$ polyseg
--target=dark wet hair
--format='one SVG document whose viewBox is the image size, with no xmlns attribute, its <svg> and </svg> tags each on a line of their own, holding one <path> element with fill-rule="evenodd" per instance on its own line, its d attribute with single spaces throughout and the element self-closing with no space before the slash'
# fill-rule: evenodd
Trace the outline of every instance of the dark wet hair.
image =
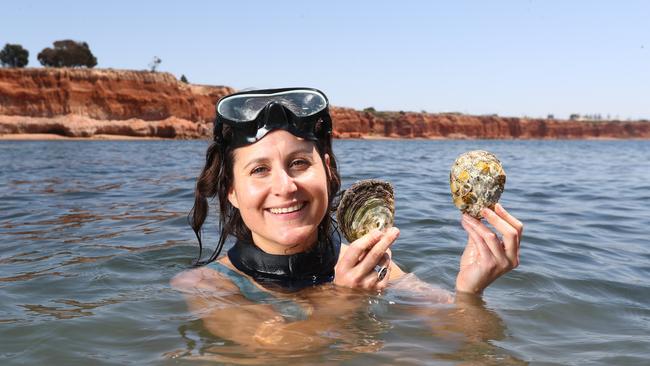
<svg viewBox="0 0 650 366">
<path fill-rule="evenodd" d="M 218 257 L 228 236 L 232 235 L 238 239 L 252 241 L 252 235 L 250 230 L 245 224 L 238 209 L 233 206 L 228 199 L 228 193 L 233 183 L 234 150 L 231 145 L 233 134 L 229 126 L 223 125 L 223 143 L 212 142 L 206 153 L 206 162 L 197 180 L 195 191 L 195 200 L 194 205 L 188 216 L 188 220 L 198 240 L 199 246 L 199 256 L 193 263 L 194 266 L 201 266 L 215 261 Z M 341 181 L 332 147 L 332 135 L 326 131 L 323 123 L 317 123 L 315 135 L 320 137 L 314 143 L 323 163 L 327 175 L 328 185 L 328 209 L 318 228 L 319 245 L 322 238 L 326 238 L 325 245 L 332 245 L 330 234 L 335 223 L 330 213 L 334 210 L 335 198 L 339 191 L 341 185 Z M 209 211 L 209 200 L 214 198 L 218 199 L 219 217 L 219 226 L 220 236 L 216 247 L 210 257 L 206 260 L 201 260 L 203 253 L 202 228 Z M 325 154 L 329 155 L 329 169 L 325 165 Z"/>
</svg>

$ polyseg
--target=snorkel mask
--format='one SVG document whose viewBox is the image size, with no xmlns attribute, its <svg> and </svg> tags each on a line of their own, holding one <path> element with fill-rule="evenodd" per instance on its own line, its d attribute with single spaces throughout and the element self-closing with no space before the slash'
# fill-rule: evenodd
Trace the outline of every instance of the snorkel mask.
<svg viewBox="0 0 650 366">
<path fill-rule="evenodd" d="M 232 129 L 233 137 L 229 144 L 234 148 L 250 144 L 260 140 L 269 132 L 276 129 L 283 129 L 298 137 L 315 141 L 332 133 L 332 123 L 328 108 L 329 104 L 325 95 L 317 89 L 305 88 L 285 88 L 248 91 L 231 94 L 218 101 L 216 108 L 216 117 L 214 125 L 214 141 L 220 144 L 224 144 L 223 125 L 227 125 Z"/>
</svg>

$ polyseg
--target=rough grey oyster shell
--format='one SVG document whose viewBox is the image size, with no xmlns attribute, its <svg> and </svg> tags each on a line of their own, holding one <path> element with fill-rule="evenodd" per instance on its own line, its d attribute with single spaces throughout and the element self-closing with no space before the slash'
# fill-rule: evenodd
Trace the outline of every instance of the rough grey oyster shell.
<svg viewBox="0 0 650 366">
<path fill-rule="evenodd" d="M 394 220 L 394 196 L 392 184 L 384 181 L 372 179 L 358 181 L 352 185 L 345 191 L 337 209 L 337 220 L 341 231 L 350 243 L 376 228 L 381 229 L 392 227 Z"/>
<path fill-rule="evenodd" d="M 482 217 L 481 210 L 485 207 L 493 209 L 504 190 L 506 179 L 506 174 L 500 162 L 495 155 L 489 152 L 481 150 L 474 150 L 460 155 L 453 164 L 450 174 L 450 186 L 454 204 L 463 212 L 479 219 Z"/>
</svg>

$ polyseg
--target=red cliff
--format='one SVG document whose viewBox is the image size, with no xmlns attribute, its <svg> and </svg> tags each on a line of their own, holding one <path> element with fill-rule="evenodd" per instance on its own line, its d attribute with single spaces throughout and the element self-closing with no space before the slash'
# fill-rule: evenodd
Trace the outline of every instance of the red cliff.
<svg viewBox="0 0 650 366">
<path fill-rule="evenodd" d="M 335 122 L 335 132 L 341 137 L 379 136 L 402 138 L 447 138 L 451 139 L 474 138 L 503 139 L 574 139 L 597 138 L 637 138 L 646 139 L 650 138 L 650 122 L 646 121 L 625 122 L 619 121 L 583 121 L 487 116 L 475 116 L 452 113 L 433 114 L 429 113 L 397 112 L 361 112 L 351 109 L 335 108 L 333 112 Z"/>
<path fill-rule="evenodd" d="M 140 71 L 34 68 L 30 69 L 0 69 L 0 134 L 50 133 L 72 137 L 90 137 L 96 135 L 120 135 L 144 137 L 185 138 L 204 138 L 210 136 L 215 104 L 219 98 L 233 92 L 232 87 L 193 85 L 180 82 L 171 74 Z M 590 121 L 567 121 L 548 119 L 511 118 L 495 116 L 475 116 L 456 114 L 438 114 L 403 112 L 363 112 L 352 109 L 332 107 L 335 137 L 458 138 L 528 139 L 534 138 L 560 139 L 601 138 L 650 138 L 650 122 Z"/>
<path fill-rule="evenodd" d="M 154 73 L 143 71 L 128 71 L 76 69 L 36 68 L 32 69 L 0 69 L 0 133 L 53 133 L 73 137 L 86 137 L 98 134 L 151 137 L 197 138 L 209 136 L 214 115 L 214 103 L 221 97 L 235 91 L 231 88 L 223 87 L 192 85 L 180 82 L 170 73 Z"/>
</svg>

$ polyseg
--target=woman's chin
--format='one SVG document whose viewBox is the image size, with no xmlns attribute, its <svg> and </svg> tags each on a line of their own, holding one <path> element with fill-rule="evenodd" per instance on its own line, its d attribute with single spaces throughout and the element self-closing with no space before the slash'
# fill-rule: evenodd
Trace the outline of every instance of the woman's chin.
<svg viewBox="0 0 650 366">
<path fill-rule="evenodd" d="M 317 231 L 312 229 L 302 228 L 295 228 L 297 229 L 283 231 L 282 235 L 276 236 L 276 243 L 280 245 L 285 248 L 290 249 L 291 252 L 300 252 L 306 250 L 311 247 L 313 243 L 317 240 Z"/>
</svg>

